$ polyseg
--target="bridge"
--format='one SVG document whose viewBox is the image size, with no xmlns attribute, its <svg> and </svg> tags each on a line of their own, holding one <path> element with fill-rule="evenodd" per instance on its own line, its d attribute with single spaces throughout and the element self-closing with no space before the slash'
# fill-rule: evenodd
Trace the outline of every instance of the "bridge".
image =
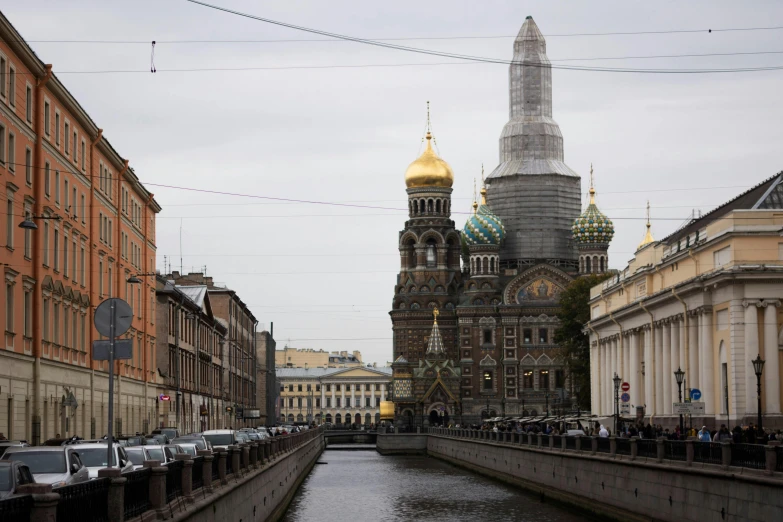
<svg viewBox="0 0 783 522">
<path fill-rule="evenodd" d="M 377 431 L 346 430 L 328 430 L 323 433 L 327 445 L 332 444 L 346 444 L 350 443 L 371 444 L 375 444 L 377 440 Z"/>
</svg>

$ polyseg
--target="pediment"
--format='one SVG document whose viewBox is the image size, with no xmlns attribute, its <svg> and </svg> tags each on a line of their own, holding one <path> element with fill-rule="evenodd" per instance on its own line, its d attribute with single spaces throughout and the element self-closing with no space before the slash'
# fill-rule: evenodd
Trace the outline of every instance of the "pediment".
<svg viewBox="0 0 783 522">
<path fill-rule="evenodd" d="M 330 374 L 326 378 L 333 378 L 337 376 L 341 377 L 360 378 L 369 378 L 388 377 L 388 375 L 378 371 L 374 371 L 370 368 L 357 367 L 355 368 L 348 368 L 342 371 L 338 371 Z"/>
</svg>

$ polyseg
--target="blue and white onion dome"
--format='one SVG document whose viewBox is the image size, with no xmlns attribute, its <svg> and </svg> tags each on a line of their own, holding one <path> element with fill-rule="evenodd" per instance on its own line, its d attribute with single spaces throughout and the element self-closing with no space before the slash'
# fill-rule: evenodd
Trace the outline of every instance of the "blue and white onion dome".
<svg viewBox="0 0 783 522">
<path fill-rule="evenodd" d="M 467 221 L 463 229 L 463 236 L 468 246 L 479 245 L 499 245 L 505 236 L 505 228 L 500 218 L 493 213 L 486 203 L 486 188 L 481 188 L 481 206 L 474 201 L 473 206 L 474 212 Z"/>
<path fill-rule="evenodd" d="M 614 233 L 614 227 L 612 221 L 599 210 L 595 203 L 595 190 L 592 186 L 590 189 L 590 202 L 585 210 L 574 222 L 572 229 L 572 233 L 574 238 L 578 244 L 607 244 L 612 240 Z"/>
</svg>

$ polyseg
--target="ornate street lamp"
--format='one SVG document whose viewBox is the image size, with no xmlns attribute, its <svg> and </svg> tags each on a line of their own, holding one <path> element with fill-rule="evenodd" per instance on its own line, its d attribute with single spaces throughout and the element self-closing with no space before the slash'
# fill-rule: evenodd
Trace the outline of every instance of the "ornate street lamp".
<svg viewBox="0 0 783 522">
<path fill-rule="evenodd" d="M 615 372 L 613 380 L 615 396 L 615 421 L 614 434 L 616 437 L 618 432 L 619 418 L 619 391 L 622 380 Z"/>
<path fill-rule="evenodd" d="M 757 378 L 757 397 L 758 419 L 757 418 L 758 430 L 759 436 L 762 436 L 762 423 L 761 400 L 761 378 L 765 362 L 766 361 L 761 358 L 759 353 L 755 359 L 751 361 L 753 365 L 755 374 Z"/>
<path fill-rule="evenodd" d="M 682 403 L 682 385 L 684 380 L 685 372 L 682 371 L 680 367 L 674 372 L 674 374 L 678 387 L 678 392 L 679 402 Z M 680 432 L 681 437 L 684 429 L 683 418 L 682 412 L 680 413 L 679 418 Z"/>
</svg>

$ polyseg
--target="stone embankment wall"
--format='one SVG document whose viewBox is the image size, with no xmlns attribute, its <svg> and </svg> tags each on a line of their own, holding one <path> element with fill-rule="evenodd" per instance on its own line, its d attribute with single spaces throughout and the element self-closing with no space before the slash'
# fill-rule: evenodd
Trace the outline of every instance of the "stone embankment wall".
<svg viewBox="0 0 783 522">
<path fill-rule="evenodd" d="M 726 470 L 718 466 L 700 464 L 687 467 L 684 462 L 670 463 L 660 462 L 656 459 L 594 453 L 590 451 L 568 451 L 558 448 L 548 448 L 430 433 L 427 442 L 427 454 L 494 478 L 519 486 L 541 495 L 542 500 L 550 499 L 596 514 L 602 519 L 652 521 L 734 521 L 767 522 L 783 520 L 783 479 L 780 473 L 767 474 L 763 471 L 733 468 Z M 379 448 L 386 436 L 378 436 Z"/>
<path fill-rule="evenodd" d="M 423 455 L 427 453 L 428 439 L 428 434 L 410 433 L 379 433 L 377 437 L 376 450 L 383 455 Z"/>
</svg>

